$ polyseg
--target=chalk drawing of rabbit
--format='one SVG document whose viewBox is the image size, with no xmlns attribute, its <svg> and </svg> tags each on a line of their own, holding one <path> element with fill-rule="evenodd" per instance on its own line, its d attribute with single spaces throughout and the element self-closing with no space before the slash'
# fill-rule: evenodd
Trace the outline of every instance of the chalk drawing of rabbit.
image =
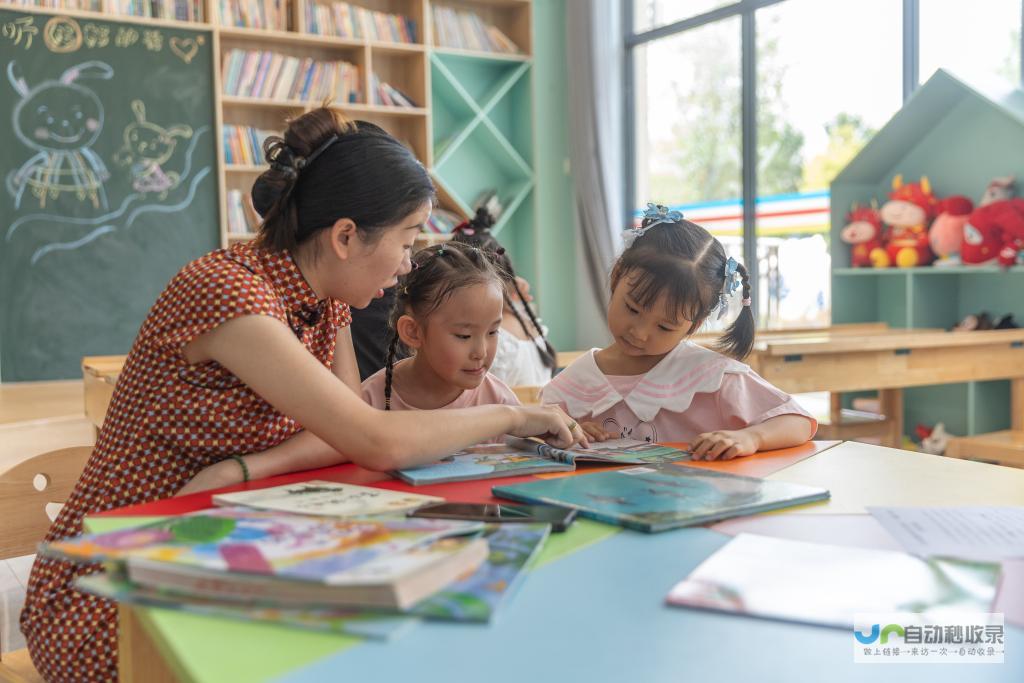
<svg viewBox="0 0 1024 683">
<path fill-rule="evenodd" d="M 103 183 L 111 176 L 102 160 L 91 148 L 103 129 L 104 106 L 94 91 L 79 83 L 80 78 L 110 79 L 114 72 L 108 64 L 92 60 L 69 68 L 56 79 L 43 81 L 34 87 L 29 87 L 14 61 L 7 65 L 8 80 L 21 98 L 13 110 L 13 128 L 17 137 L 28 147 L 39 151 L 19 168 L 10 172 L 6 179 L 7 190 L 14 197 L 15 207 L 19 208 L 26 188 L 39 200 L 40 208 L 45 208 L 48 199 L 56 200 L 62 193 L 72 193 L 80 201 L 89 200 L 94 208 L 108 208 Z"/>
<path fill-rule="evenodd" d="M 125 128 L 123 136 L 124 144 L 114 157 L 115 162 L 122 165 L 131 165 L 132 185 L 135 191 L 141 193 L 157 193 L 160 199 L 166 199 L 168 192 L 176 187 L 181 180 L 177 171 L 165 172 L 161 165 L 167 162 L 173 154 L 177 143 L 177 138 L 190 138 L 193 134 L 192 128 L 184 125 L 175 125 L 168 129 L 147 121 L 145 104 L 140 100 L 133 100 L 131 104 L 136 120 Z"/>
</svg>

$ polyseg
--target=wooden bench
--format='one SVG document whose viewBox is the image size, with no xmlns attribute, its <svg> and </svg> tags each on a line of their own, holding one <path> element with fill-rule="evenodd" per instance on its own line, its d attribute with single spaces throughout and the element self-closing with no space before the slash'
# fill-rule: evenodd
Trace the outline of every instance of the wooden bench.
<svg viewBox="0 0 1024 683">
<path fill-rule="evenodd" d="M 1024 468 L 1024 431 L 1007 430 L 965 437 L 957 437 L 950 440 L 945 455 L 957 458 L 982 461 L 1005 466 Z"/>
</svg>

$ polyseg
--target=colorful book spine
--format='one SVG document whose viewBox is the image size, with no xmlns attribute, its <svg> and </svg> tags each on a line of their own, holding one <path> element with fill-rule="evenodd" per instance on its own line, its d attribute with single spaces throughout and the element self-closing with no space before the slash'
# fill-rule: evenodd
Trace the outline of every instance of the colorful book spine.
<svg viewBox="0 0 1024 683">
<path fill-rule="evenodd" d="M 111 0 L 111 14 L 174 20 L 188 22 L 199 22 L 204 21 L 204 15 L 201 0 Z M 84 8 L 99 9 L 99 2 L 84 2 L 77 5 Z"/>
<path fill-rule="evenodd" d="M 218 7 L 221 25 L 259 29 L 276 30 L 289 30 L 289 5 L 287 0 L 220 0 Z"/>
<path fill-rule="evenodd" d="M 236 189 L 227 191 L 227 207 L 228 233 L 234 235 L 254 234 L 258 229 L 261 220 L 254 208 L 250 194 Z"/>
<path fill-rule="evenodd" d="M 264 163 L 262 146 L 267 137 L 274 135 L 275 131 L 263 130 L 245 126 L 225 125 L 223 131 L 225 162 L 234 165 L 260 165 Z"/>
<path fill-rule="evenodd" d="M 360 102 L 359 81 L 359 70 L 357 66 L 343 61 L 317 61 L 311 58 L 300 58 L 267 51 L 249 51 L 234 49 L 227 53 L 221 67 L 224 95 L 276 100 L 298 100 L 306 102 L 317 102 L 327 99 L 350 103 Z"/>
<path fill-rule="evenodd" d="M 366 39 L 381 42 L 416 43 L 416 22 L 406 16 L 368 9 L 344 2 L 334 2 L 326 3 L 313 0 L 305 0 L 306 25 L 305 30 L 310 33 L 352 39 Z"/>
<path fill-rule="evenodd" d="M 375 73 L 371 77 L 371 83 L 373 103 L 378 105 L 414 108 L 419 106 L 402 92 L 389 84 L 380 80 Z"/>
</svg>

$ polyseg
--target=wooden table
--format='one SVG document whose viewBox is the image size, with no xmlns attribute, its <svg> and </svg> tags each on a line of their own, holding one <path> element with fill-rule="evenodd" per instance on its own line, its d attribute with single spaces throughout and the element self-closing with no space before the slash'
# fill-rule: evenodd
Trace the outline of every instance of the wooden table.
<svg viewBox="0 0 1024 683">
<path fill-rule="evenodd" d="M 85 414 L 92 423 L 97 431 L 101 427 L 115 387 L 118 377 L 126 359 L 124 355 L 86 357 L 82 358 L 82 365 L 84 388 Z"/>
<path fill-rule="evenodd" d="M 705 527 L 648 535 L 584 520 L 550 539 L 539 561 L 496 623 L 486 626 L 424 622 L 391 643 L 366 642 L 351 637 L 146 608 L 122 606 L 120 648 L 122 681 L 269 681 L 299 683 L 333 680 L 455 682 L 487 680 L 494 683 L 530 681 L 605 681 L 761 680 L 768 665 L 772 680 L 850 682 L 959 683 L 967 673 L 972 683 L 1024 681 L 1024 629 L 1008 626 L 1006 663 L 986 666 L 855 666 L 848 631 L 666 607 L 663 600 L 671 586 L 729 540 L 727 536 Z M 770 453 L 756 455 L 742 463 L 701 464 L 712 468 L 761 467 L 773 458 L 780 459 L 769 478 L 827 486 L 833 501 L 770 515 L 801 521 L 814 514 L 823 523 L 864 517 L 864 505 L 1024 505 L 1024 471 L 850 442 L 830 448 L 818 447 L 810 457 L 785 459 Z M 402 490 L 402 484 L 344 466 L 267 481 L 265 485 L 325 476 Z M 133 515 L 162 515 L 206 507 L 208 493 L 124 510 Z M 453 496 L 443 486 L 418 488 L 420 492 Z"/>
</svg>

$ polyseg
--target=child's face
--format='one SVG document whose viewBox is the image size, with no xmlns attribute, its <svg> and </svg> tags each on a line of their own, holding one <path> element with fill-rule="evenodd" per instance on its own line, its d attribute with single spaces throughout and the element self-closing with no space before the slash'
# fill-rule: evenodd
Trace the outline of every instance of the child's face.
<svg viewBox="0 0 1024 683">
<path fill-rule="evenodd" d="M 494 359 L 502 317 L 503 305 L 502 287 L 498 282 L 466 287 L 456 290 L 451 297 L 429 315 L 423 334 L 422 344 L 417 350 L 417 356 L 422 356 L 437 375 L 450 384 L 463 389 L 474 389 L 480 385 Z"/>
<path fill-rule="evenodd" d="M 653 356 L 667 354 L 687 336 L 692 322 L 677 313 L 671 314 L 667 309 L 667 295 L 663 292 L 650 308 L 645 309 L 630 295 L 635 281 L 627 272 L 620 279 L 612 294 L 608 309 L 608 324 L 618 349 L 626 356 Z"/>
</svg>

